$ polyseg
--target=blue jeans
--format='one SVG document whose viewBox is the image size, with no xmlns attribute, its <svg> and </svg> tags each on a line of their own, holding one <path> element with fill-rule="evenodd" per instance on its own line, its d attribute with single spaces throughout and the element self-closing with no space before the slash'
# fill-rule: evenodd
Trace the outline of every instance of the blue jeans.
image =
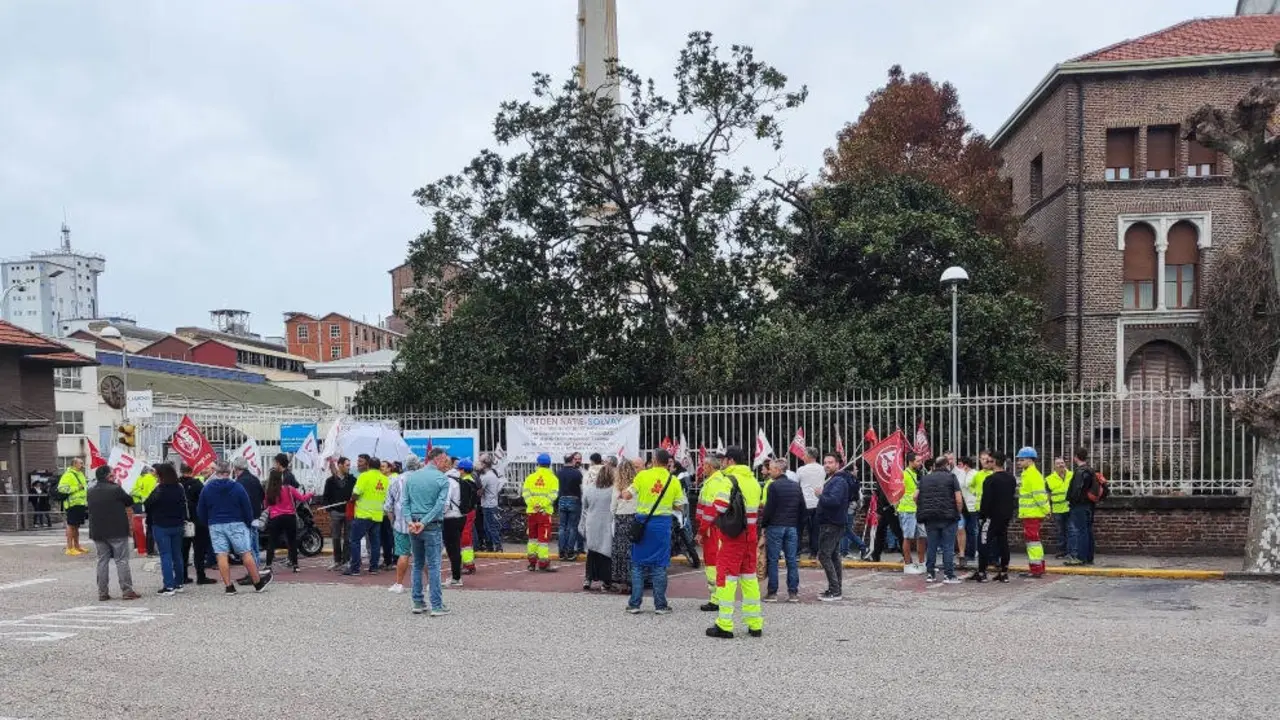
<svg viewBox="0 0 1280 720">
<path fill-rule="evenodd" d="M 798 547 L 799 539 L 798 527 L 790 526 L 771 526 L 766 528 L 766 550 L 767 594 L 772 595 L 777 593 L 779 582 L 778 563 L 780 554 L 784 557 L 787 565 L 787 589 L 789 594 L 797 594 L 799 587 Z"/>
<path fill-rule="evenodd" d="M 964 517 L 966 538 L 965 558 L 969 560 L 975 560 L 977 556 L 980 539 L 978 514 L 975 512 L 971 513 L 965 513 Z"/>
<path fill-rule="evenodd" d="M 160 560 L 164 588 L 177 589 L 183 585 L 183 576 L 184 570 L 182 552 L 183 526 L 163 527 L 155 526 L 153 528 Z"/>
<path fill-rule="evenodd" d="M 581 515 L 581 499 L 577 497 L 561 497 L 558 502 L 559 512 L 558 550 L 561 557 L 577 551 L 578 537 L 578 525 Z"/>
<path fill-rule="evenodd" d="M 944 524 L 939 522 L 929 522 L 925 524 L 927 541 L 926 562 L 926 572 L 930 574 L 934 573 L 936 569 L 936 554 L 941 547 L 943 558 L 943 572 L 945 577 L 954 577 L 955 546 L 958 527 L 958 522 L 954 520 Z"/>
<path fill-rule="evenodd" d="M 351 553 L 350 572 L 359 572 L 362 558 L 362 541 L 367 535 L 369 539 L 370 553 L 369 571 L 377 570 L 380 553 L 380 521 L 362 518 L 356 518 L 352 524 L 351 536 L 349 545 Z"/>
<path fill-rule="evenodd" d="M 1093 511 L 1093 506 L 1088 504 L 1071 506 L 1068 514 L 1067 531 L 1067 556 L 1086 562 L 1094 562 Z"/>
<path fill-rule="evenodd" d="M 666 594 L 668 579 L 666 567 L 650 565 L 637 565 L 633 564 L 631 568 L 631 579 L 632 587 L 628 607 L 639 608 L 642 602 L 645 580 L 648 579 L 652 584 L 655 609 L 668 608 Z"/>
<path fill-rule="evenodd" d="M 851 546 L 856 546 L 860 552 L 865 552 L 867 548 L 866 544 L 862 540 L 854 531 L 855 515 L 851 514 L 847 516 L 845 535 L 841 538 L 840 555 L 847 555 Z"/>
<path fill-rule="evenodd" d="M 1055 522 L 1056 538 L 1056 543 L 1059 553 L 1068 554 L 1069 511 L 1062 513 L 1053 513 L 1053 517 Z"/>
<path fill-rule="evenodd" d="M 424 603 L 423 584 L 424 567 L 428 574 L 431 609 L 441 609 L 443 605 L 441 582 L 441 557 L 443 549 L 443 529 L 439 524 L 427 528 L 417 535 L 409 534 L 413 561 L 411 598 L 415 604 Z"/>
<path fill-rule="evenodd" d="M 500 550 L 502 546 L 502 536 L 501 538 L 502 524 L 501 515 L 499 507 L 482 507 L 484 519 L 484 528 L 489 541 L 495 550 Z"/>
</svg>

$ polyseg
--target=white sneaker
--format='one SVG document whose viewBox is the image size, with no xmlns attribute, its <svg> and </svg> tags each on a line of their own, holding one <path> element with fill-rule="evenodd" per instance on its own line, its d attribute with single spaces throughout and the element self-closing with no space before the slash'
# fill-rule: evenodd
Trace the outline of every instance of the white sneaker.
<svg viewBox="0 0 1280 720">
<path fill-rule="evenodd" d="M 388 588 L 389 592 L 397 594 L 401 594 L 405 591 L 403 585 L 399 583 L 395 583 Z"/>
<path fill-rule="evenodd" d="M 905 564 L 903 568 L 903 573 L 907 575 L 917 575 L 924 574 L 924 567 L 918 564 Z"/>
<path fill-rule="evenodd" d="M 447 582 L 447 587 L 462 587 L 464 582 L 460 579 L 454 580 L 452 579 Z"/>
</svg>

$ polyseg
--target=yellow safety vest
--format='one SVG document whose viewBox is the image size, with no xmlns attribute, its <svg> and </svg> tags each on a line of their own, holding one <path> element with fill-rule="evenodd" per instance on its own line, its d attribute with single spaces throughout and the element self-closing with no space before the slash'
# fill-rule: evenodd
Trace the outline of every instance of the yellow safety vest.
<svg viewBox="0 0 1280 720">
<path fill-rule="evenodd" d="M 87 505 L 87 480 L 84 474 L 74 468 L 68 468 L 60 478 L 57 488 L 59 492 L 64 493 L 67 497 L 62 507 L 67 508 Z"/>
<path fill-rule="evenodd" d="M 705 523 L 713 523 L 716 516 L 714 508 L 714 503 L 721 486 L 728 486 L 728 479 L 718 470 L 705 479 L 699 493 L 698 504 L 698 515 L 700 520 Z"/>
<path fill-rule="evenodd" d="M 899 513 L 913 513 L 917 511 L 917 502 L 915 498 L 915 494 L 918 486 L 916 472 L 909 467 L 904 469 L 903 478 L 904 492 L 897 505 L 896 508 Z"/>
<path fill-rule="evenodd" d="M 981 506 L 981 501 L 983 493 L 985 479 L 993 474 L 992 471 L 984 470 L 977 470 L 970 479 L 969 484 L 970 489 L 977 499 L 977 504 L 975 508 L 971 508 L 971 511 L 976 512 Z"/>
<path fill-rule="evenodd" d="M 731 493 L 735 480 L 743 499 L 748 527 L 757 525 L 759 511 L 763 494 L 763 488 L 748 467 L 741 465 L 734 465 L 724 471 L 725 476 L 722 483 L 718 483 L 714 504 L 715 508 L 714 512 L 718 515 L 721 508 L 726 508 L 729 504 Z"/>
<path fill-rule="evenodd" d="M 526 504 L 526 510 L 528 514 L 543 513 L 552 514 L 559 489 L 558 477 L 547 467 L 539 467 L 525 479 L 522 489 L 522 496 Z"/>
<path fill-rule="evenodd" d="M 384 505 L 389 485 L 389 480 L 380 470 L 369 469 L 359 475 L 353 493 L 355 497 L 355 518 L 381 522 L 384 516 Z"/>
<path fill-rule="evenodd" d="M 1047 517 L 1050 513 L 1050 500 L 1044 477 L 1034 464 L 1029 466 L 1021 473 L 1019 492 L 1019 519 L 1037 519 Z"/>
<path fill-rule="evenodd" d="M 681 495 L 681 486 L 678 478 L 675 478 L 665 467 L 656 467 L 639 472 L 633 482 L 632 487 L 637 499 L 637 515 L 671 515 L 673 506 Z M 672 480 L 667 484 L 668 477 Z M 664 484 L 667 488 L 663 493 Z"/>
<path fill-rule="evenodd" d="M 136 505 L 144 503 L 157 486 L 158 480 L 154 474 L 146 473 L 139 477 L 135 483 L 131 495 Z"/>
<path fill-rule="evenodd" d="M 1068 513 L 1069 509 L 1067 498 L 1068 489 L 1073 475 L 1073 471 L 1067 471 L 1065 478 L 1055 472 L 1046 477 L 1046 483 L 1051 495 L 1051 509 L 1054 514 Z"/>
</svg>

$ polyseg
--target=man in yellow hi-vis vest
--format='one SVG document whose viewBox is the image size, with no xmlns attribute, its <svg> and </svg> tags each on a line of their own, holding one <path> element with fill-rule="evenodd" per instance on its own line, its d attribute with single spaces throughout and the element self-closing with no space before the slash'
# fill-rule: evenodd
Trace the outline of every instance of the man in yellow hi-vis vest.
<svg viewBox="0 0 1280 720">
<path fill-rule="evenodd" d="M 1067 520 L 1069 509 L 1067 494 L 1073 474 L 1067 467 L 1065 460 L 1061 457 L 1056 457 L 1054 461 L 1054 472 L 1044 478 L 1050 495 L 1051 511 L 1055 522 L 1056 538 L 1058 550 L 1056 557 L 1060 559 L 1065 558 L 1067 554 Z"/>
<path fill-rule="evenodd" d="M 375 575 L 378 571 L 381 547 L 380 529 L 384 515 L 384 506 L 390 482 L 386 475 L 381 471 L 378 459 L 362 453 L 356 460 L 359 473 L 352 495 L 355 507 L 350 540 L 350 565 L 343 575 L 359 576 L 362 560 L 361 544 L 364 538 L 368 537 L 370 552 L 368 572 Z"/>
<path fill-rule="evenodd" d="M 1038 578 L 1045 573 L 1044 551 L 1040 534 L 1042 521 L 1050 514 L 1051 504 L 1044 477 L 1036 467 L 1037 453 L 1033 447 L 1024 447 L 1017 452 L 1016 459 L 1017 466 L 1020 472 L 1018 516 L 1022 524 L 1028 560 L 1029 570 L 1023 577 Z"/>
<path fill-rule="evenodd" d="M 674 508 L 683 508 L 687 503 L 681 483 L 674 475 L 674 463 L 668 450 L 654 450 L 652 467 L 638 473 L 631 486 L 622 492 L 622 498 L 628 500 L 636 498 L 637 508 L 633 522 L 643 523 L 644 533 L 640 540 L 633 542 L 631 554 L 631 592 L 626 611 L 632 614 L 640 614 L 646 580 L 652 584 L 656 615 L 665 615 L 671 612 L 666 596 L 667 574 L 671 555 L 672 513 Z"/>
<path fill-rule="evenodd" d="M 721 521 L 720 530 L 721 539 L 717 560 L 717 594 L 718 616 L 715 624 L 705 632 L 708 637 L 729 639 L 734 637 L 734 612 L 738 587 L 741 586 L 743 618 L 751 636 L 762 637 L 763 622 L 759 582 L 756 575 L 758 530 L 757 520 L 762 492 L 760 484 L 746 465 L 746 453 L 740 446 L 727 448 L 722 472 L 727 481 L 717 493 L 713 505 L 717 519 Z M 735 490 L 741 499 L 741 508 L 734 508 Z M 736 517 L 739 510 L 743 512 L 743 517 Z"/>
<path fill-rule="evenodd" d="M 697 507 L 698 527 L 698 536 L 703 548 L 704 571 L 708 587 L 709 601 L 700 607 L 701 611 L 714 612 L 718 610 L 716 603 L 717 583 L 717 559 L 720 540 L 715 521 L 716 514 L 713 505 L 718 492 L 729 482 L 720 471 L 722 456 L 718 451 L 711 451 L 704 461 L 704 472 L 706 476 L 699 494 Z"/>
<path fill-rule="evenodd" d="M 80 545 L 80 528 L 87 518 L 87 479 L 83 471 L 84 463 L 82 458 L 76 457 L 61 477 L 57 486 L 58 492 L 65 497 L 62 503 L 66 518 L 66 528 L 65 532 L 66 546 L 63 554 L 76 556 L 88 553 Z"/>
<path fill-rule="evenodd" d="M 135 482 L 130 495 L 134 501 L 134 513 L 144 515 L 144 522 L 146 541 L 146 550 L 148 558 L 157 556 L 151 516 L 145 512 L 145 503 L 158 484 L 158 480 L 153 467 L 148 465 L 142 468 L 140 476 Z"/>
<path fill-rule="evenodd" d="M 557 476 L 550 470 L 551 458 L 549 454 L 543 453 L 537 456 L 537 469 L 525 479 L 522 489 L 522 496 L 526 504 L 528 542 L 527 547 L 528 571 L 554 572 L 549 560 L 549 547 L 551 532 L 551 519 L 559 491 L 559 482 Z"/>
</svg>

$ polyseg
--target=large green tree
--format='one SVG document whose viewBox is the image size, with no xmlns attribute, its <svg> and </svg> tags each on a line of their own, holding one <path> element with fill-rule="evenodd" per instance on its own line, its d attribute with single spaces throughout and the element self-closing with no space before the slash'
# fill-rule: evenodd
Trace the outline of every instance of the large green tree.
<svg viewBox="0 0 1280 720">
<path fill-rule="evenodd" d="M 681 391 L 680 353 L 712 326 L 742 334 L 762 320 L 770 299 L 768 275 L 776 268 L 784 242 L 783 207 L 775 187 L 734 161 L 744 143 L 760 143 L 777 151 L 783 143 L 779 115 L 805 101 L 806 89 L 791 87 L 783 74 L 740 45 L 722 54 L 708 33 L 692 33 L 674 68 L 674 94 L 666 95 L 628 69 L 617 68 L 618 94 L 581 90 L 574 79 L 557 85 L 546 75 L 534 75 L 532 100 L 503 103 L 493 125 L 498 150 L 484 150 L 462 170 L 417 190 L 416 199 L 432 218 L 430 228 L 410 245 L 409 263 L 429 287 L 414 298 L 415 324 L 401 354 L 401 369 L 365 388 L 362 403 L 389 405 L 436 404 L 475 400 L 519 402 L 538 397 Z M 451 318 L 435 323 L 448 303 L 457 303 Z"/>
</svg>

